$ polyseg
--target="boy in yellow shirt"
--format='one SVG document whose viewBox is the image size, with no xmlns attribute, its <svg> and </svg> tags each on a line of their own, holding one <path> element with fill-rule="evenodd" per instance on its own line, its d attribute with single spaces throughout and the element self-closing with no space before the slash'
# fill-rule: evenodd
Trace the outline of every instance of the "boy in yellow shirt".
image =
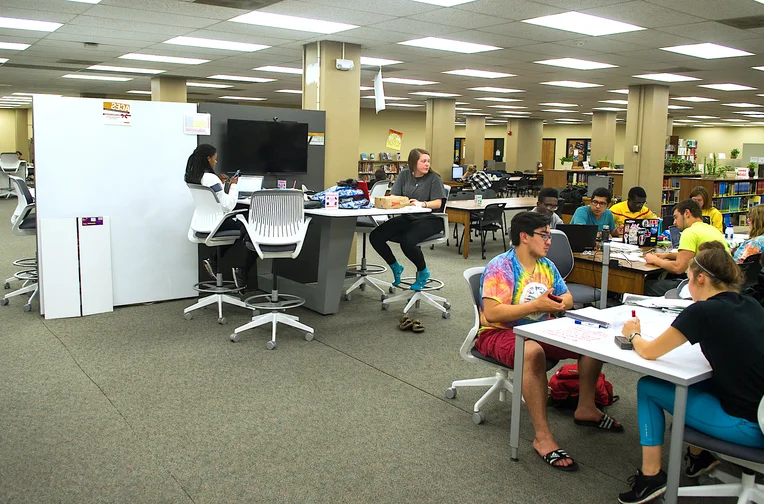
<svg viewBox="0 0 764 504">
<path fill-rule="evenodd" d="M 623 234 L 623 229 L 625 220 L 630 219 L 640 220 L 641 219 L 657 219 L 658 217 L 645 205 L 646 201 L 646 193 L 644 189 L 636 185 L 629 190 L 627 200 L 613 205 L 610 209 L 613 215 L 617 229 L 619 230 L 619 234 Z"/>
</svg>

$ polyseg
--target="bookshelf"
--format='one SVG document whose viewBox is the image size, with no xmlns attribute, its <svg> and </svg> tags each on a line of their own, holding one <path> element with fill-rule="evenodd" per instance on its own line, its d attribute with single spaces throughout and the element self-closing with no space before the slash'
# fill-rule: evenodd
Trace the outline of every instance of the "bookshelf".
<svg viewBox="0 0 764 504">
<path fill-rule="evenodd" d="M 697 161 L 697 151 L 698 141 L 691 139 L 682 139 L 677 136 L 668 136 L 665 146 L 665 158 L 668 159 L 672 157 L 676 157 L 696 163 Z"/>
<path fill-rule="evenodd" d="M 661 203 L 661 208 L 660 212 L 656 212 L 664 221 L 673 219 L 673 206 L 680 201 L 680 180 L 687 178 L 698 179 L 698 174 L 664 174 L 663 179 L 663 185 Z"/>
<path fill-rule="evenodd" d="M 374 178 L 375 171 L 379 169 L 383 169 L 390 180 L 395 180 L 396 175 L 399 173 L 401 169 L 407 168 L 407 161 L 371 160 L 363 160 L 358 162 L 358 180 L 368 181 Z"/>
<path fill-rule="evenodd" d="M 735 179 L 731 178 L 718 179 L 684 178 L 680 183 L 679 199 L 688 199 L 693 187 L 702 186 L 711 194 L 713 205 L 723 214 L 725 225 L 730 223 L 734 226 L 746 225 L 745 217 L 749 207 L 761 204 L 764 193 L 764 178 Z"/>
</svg>

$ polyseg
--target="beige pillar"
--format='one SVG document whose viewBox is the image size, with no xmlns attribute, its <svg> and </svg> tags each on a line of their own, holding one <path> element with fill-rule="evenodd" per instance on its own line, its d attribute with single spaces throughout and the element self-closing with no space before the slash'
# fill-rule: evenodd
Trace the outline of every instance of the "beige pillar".
<svg viewBox="0 0 764 504">
<path fill-rule="evenodd" d="M 151 79 L 151 101 L 174 102 L 178 102 L 183 103 L 187 102 L 186 83 L 186 79 L 181 77 L 155 77 Z"/>
<path fill-rule="evenodd" d="M 507 165 L 507 171 L 519 171 L 532 170 L 535 172 L 537 168 L 537 163 L 541 161 L 542 151 L 543 129 L 543 121 L 538 119 L 510 119 L 507 125 L 507 132 L 505 153 L 505 157 Z"/>
<path fill-rule="evenodd" d="M 484 156 L 485 134 L 485 117 L 479 116 L 468 116 L 466 119 L 466 149 L 465 160 L 467 164 L 474 164 L 478 170 L 483 169 Z"/>
<path fill-rule="evenodd" d="M 30 109 L 15 109 L 15 140 L 16 150 L 21 152 L 23 160 L 31 161 L 29 149 L 28 124 L 28 113 Z"/>
<path fill-rule="evenodd" d="M 673 120 L 672 116 L 667 118 L 666 127 L 666 136 L 668 137 L 673 135 Z"/>
<path fill-rule="evenodd" d="M 596 111 L 593 113 L 592 128 L 592 141 L 591 164 L 597 166 L 597 162 L 606 158 L 614 165 L 615 153 L 616 119 L 616 112 L 606 111 Z"/>
<path fill-rule="evenodd" d="M 450 169 L 453 164 L 454 154 L 455 123 L 454 119 L 455 109 L 455 101 L 446 99 L 428 99 L 426 103 L 426 125 L 424 149 L 431 153 L 431 169 L 439 173 L 444 180 L 450 179 Z M 402 158 L 406 157 L 408 153 L 402 153 Z"/>
<path fill-rule="evenodd" d="M 360 135 L 360 45 L 326 41 L 321 41 L 305 45 L 303 53 L 303 110 L 322 110 L 326 112 L 325 150 L 325 171 L 324 186 L 328 187 L 337 181 L 358 176 L 358 158 Z M 336 59 L 349 59 L 354 61 L 354 69 L 349 71 L 336 70 Z"/>
<path fill-rule="evenodd" d="M 668 86 L 653 85 L 629 86 L 626 132 L 624 147 L 624 169 L 623 192 L 636 185 L 643 187 L 647 194 L 647 205 L 657 213 L 661 206 L 662 197 L 663 163 L 665 152 L 665 138 L 668 114 L 668 100 L 669 90 Z"/>
</svg>

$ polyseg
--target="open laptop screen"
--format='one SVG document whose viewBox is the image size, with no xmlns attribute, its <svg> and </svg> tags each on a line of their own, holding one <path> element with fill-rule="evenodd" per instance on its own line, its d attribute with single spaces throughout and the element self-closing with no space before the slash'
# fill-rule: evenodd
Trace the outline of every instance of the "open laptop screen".
<svg viewBox="0 0 764 504">
<path fill-rule="evenodd" d="M 247 193 L 251 194 L 262 189 L 263 181 L 263 176 L 247 176 L 243 175 L 239 177 L 237 186 L 239 193 Z"/>
</svg>

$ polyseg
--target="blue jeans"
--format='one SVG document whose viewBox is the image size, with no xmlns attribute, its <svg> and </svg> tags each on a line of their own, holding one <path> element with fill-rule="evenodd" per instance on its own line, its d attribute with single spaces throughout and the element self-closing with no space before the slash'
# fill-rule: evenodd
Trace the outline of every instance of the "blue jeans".
<svg viewBox="0 0 764 504">
<path fill-rule="evenodd" d="M 707 385 L 701 383 L 688 387 L 685 424 L 698 431 L 722 440 L 749 447 L 764 448 L 764 435 L 758 424 L 747 420 L 729 415 L 722 409 L 719 399 L 711 393 Z M 640 428 L 640 445 L 645 446 L 657 446 L 664 444 L 665 421 L 664 410 L 673 414 L 675 391 L 675 385 L 655 377 L 642 377 L 638 383 L 638 421 Z"/>
</svg>

